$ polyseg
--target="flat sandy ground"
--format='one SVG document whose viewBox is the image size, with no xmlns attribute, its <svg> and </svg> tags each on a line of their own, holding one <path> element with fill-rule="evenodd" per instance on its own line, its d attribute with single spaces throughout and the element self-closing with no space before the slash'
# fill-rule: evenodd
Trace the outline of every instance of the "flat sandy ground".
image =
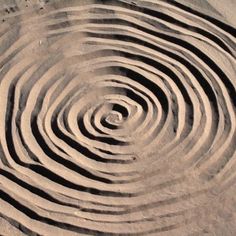
<svg viewBox="0 0 236 236">
<path fill-rule="evenodd" d="M 29 235 L 64 236 L 78 235 L 177 236 L 236 236 L 236 4 L 235 0 L 66 0 L 0 0 L 0 235 L 8 236 Z"/>
</svg>

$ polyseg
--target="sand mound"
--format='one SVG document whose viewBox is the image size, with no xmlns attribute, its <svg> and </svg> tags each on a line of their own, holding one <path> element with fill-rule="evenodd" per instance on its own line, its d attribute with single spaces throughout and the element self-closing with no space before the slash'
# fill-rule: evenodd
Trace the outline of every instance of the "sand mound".
<svg viewBox="0 0 236 236">
<path fill-rule="evenodd" d="M 0 209 L 0 235 L 182 235 L 236 235 L 236 217 L 235 210 L 236 136 L 236 79 L 235 42 L 236 31 L 226 10 L 221 14 L 219 5 L 215 2 L 162 0 L 70 1 L 16 1 L 1 1 L 0 28 Z"/>
</svg>

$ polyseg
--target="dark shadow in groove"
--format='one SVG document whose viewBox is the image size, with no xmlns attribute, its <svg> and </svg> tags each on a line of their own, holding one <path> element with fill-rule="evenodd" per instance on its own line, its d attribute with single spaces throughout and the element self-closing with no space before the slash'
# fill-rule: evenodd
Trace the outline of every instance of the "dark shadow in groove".
<svg viewBox="0 0 236 236">
<path fill-rule="evenodd" d="M 111 36 L 110 35 L 94 34 L 90 35 L 95 37 L 110 38 L 115 38 L 116 40 L 120 40 L 140 44 L 153 49 L 171 57 L 183 64 L 187 68 L 188 68 L 198 81 L 205 92 L 209 99 L 212 103 L 216 113 L 218 114 L 217 98 L 213 91 L 211 86 L 206 80 L 196 67 L 186 60 L 178 55 L 166 50 L 137 38 L 115 34 Z M 182 46 L 196 54 L 198 56 L 214 70 L 219 76 L 225 84 L 229 91 L 229 93 L 236 96 L 234 89 L 230 81 L 219 67 L 208 57 L 198 49 L 192 45 L 186 42 L 179 39 L 168 36 L 163 36 L 162 34 L 162 38 L 177 44 L 178 43 Z M 130 58 L 137 60 L 137 59 L 156 68 L 171 77 L 176 84 L 179 88 L 188 104 L 192 104 L 188 93 L 177 76 L 167 67 L 160 63 L 154 60 L 144 56 L 132 54 L 125 52 L 119 52 L 119 54 L 123 54 L 125 57 Z M 236 101 L 234 101 L 235 106 L 236 105 Z"/>
<path fill-rule="evenodd" d="M 192 52 L 208 65 L 214 72 L 218 74 L 219 77 L 222 81 L 227 89 L 229 94 L 231 98 L 232 103 L 236 106 L 236 99 L 234 99 L 236 96 L 236 92 L 232 84 L 229 79 L 219 66 L 209 57 L 195 46 L 181 39 L 164 34 L 148 29 L 136 24 L 123 20 L 119 20 L 120 24 L 129 25 L 142 31 L 157 37 L 181 46 Z M 149 43 L 139 38 L 132 37 L 130 36 L 117 34 L 109 35 L 92 33 L 88 32 L 91 37 L 97 37 L 113 39 L 131 42 L 149 47 L 153 49 L 171 57 L 185 65 L 198 80 L 201 85 L 203 83 L 208 84 L 206 88 L 202 86 L 208 96 L 208 91 L 212 95 L 208 97 L 211 101 L 215 103 L 213 100 L 217 100 L 212 97 L 213 90 L 208 88 L 211 87 L 196 67 L 195 67 L 189 62 L 183 58 L 171 52 Z M 214 108 L 217 109 L 217 107 Z"/>
<path fill-rule="evenodd" d="M 80 153 L 88 158 L 92 159 L 99 162 L 108 163 L 126 163 L 125 161 L 113 159 L 107 159 L 100 156 L 92 152 L 87 148 L 83 146 L 79 143 L 75 141 L 71 138 L 63 133 L 58 126 L 57 122 L 56 121 L 52 121 L 51 126 L 52 124 L 52 129 L 56 136 L 65 142 L 71 147 L 76 150 Z"/>
<path fill-rule="evenodd" d="M 32 185 L 26 182 L 25 182 L 14 175 L 13 174 L 2 169 L 0 171 L 0 175 L 2 175 L 6 177 L 8 179 L 25 189 L 26 189 L 36 195 L 42 198 L 55 203 L 66 206 L 74 207 L 78 209 L 79 207 L 78 205 L 67 203 L 59 200 L 53 197 L 49 194 L 43 190 Z"/>
<path fill-rule="evenodd" d="M 140 74 L 134 71 L 125 67 L 117 66 L 111 66 L 110 69 L 111 73 L 117 75 L 121 75 L 127 77 L 132 80 L 140 84 L 146 88 L 153 93 L 160 102 L 163 109 L 166 115 L 168 112 L 169 106 L 168 101 L 165 94 L 159 86 L 147 78 Z M 126 92 L 126 96 L 127 96 L 133 100 L 137 101 L 140 105 L 141 103 L 145 112 L 148 112 L 148 106 L 145 100 L 139 96 L 135 94 L 132 90 L 127 89 Z M 125 58 L 131 58 L 131 59 L 143 61 L 145 63 L 151 62 L 152 64 L 156 62 L 155 61 L 148 58 L 128 53 L 122 52 L 119 51 L 118 53 L 120 57 L 121 53 Z M 97 69 L 98 73 L 103 73 L 102 69 Z M 169 68 L 164 68 L 164 66 L 159 63 L 160 64 L 158 68 L 159 70 L 161 65 L 165 70 Z M 113 55 L 117 52 L 113 51 Z"/>
<path fill-rule="evenodd" d="M 114 130 L 118 129 L 118 127 L 116 125 L 108 123 L 105 118 L 102 118 L 101 120 L 101 124 L 105 127 L 109 129 Z"/>
<path fill-rule="evenodd" d="M 119 146 L 117 145 L 123 146 L 128 145 L 127 143 L 117 140 L 111 137 L 97 137 L 92 134 L 88 132 L 84 124 L 83 119 L 81 116 L 78 120 L 78 125 L 81 132 L 84 136 L 92 140 L 94 140 L 98 141 L 102 143 L 106 143 L 110 145 L 115 145 Z"/>
<path fill-rule="evenodd" d="M 119 104 L 114 104 L 112 110 L 116 111 L 122 114 L 123 117 L 126 118 L 128 117 L 128 113 L 127 109 Z"/>
<path fill-rule="evenodd" d="M 48 179 L 65 187 L 67 187 L 78 191 L 87 192 L 96 195 L 110 196 L 117 197 L 129 197 L 133 195 L 129 193 L 125 193 L 101 190 L 76 184 L 73 183 L 69 181 L 47 169 L 43 166 L 36 164 L 35 165 L 22 162 L 16 152 L 11 131 L 12 131 L 12 120 L 13 104 L 15 92 L 14 88 L 13 87 L 9 89 L 8 100 L 8 114 L 6 114 L 6 121 L 5 125 L 6 129 L 6 137 L 7 147 L 10 155 L 13 160 L 18 164 L 31 170 Z M 65 159 L 61 160 L 61 157 L 53 154 L 52 156 L 54 160 L 59 162 L 59 160 L 64 164 L 65 164 L 64 160 Z M 38 129 L 37 126 L 36 118 L 37 117 L 33 118 L 33 125 L 32 130 L 35 130 L 35 124 L 36 126 L 36 130 Z M 103 180 L 108 182 L 106 183 L 113 183 L 109 180 L 108 180 L 95 176 L 95 180 L 97 178 L 98 182 L 99 181 Z M 38 133 L 37 132 L 33 134 L 35 134 L 37 138 Z"/>
<path fill-rule="evenodd" d="M 54 220 L 50 218 L 39 215 L 38 213 L 26 206 L 21 203 L 15 199 L 11 197 L 8 193 L 6 193 L 0 189 L 0 198 L 4 201 L 11 205 L 19 211 L 27 216 L 31 219 L 38 221 L 43 222 L 49 225 L 50 225 L 63 229 L 75 232 L 89 235 L 93 234 L 94 235 L 109 235 L 108 231 L 107 234 L 105 232 L 94 230 L 88 228 L 76 226 L 68 223 L 65 223 Z M 23 229 L 27 229 L 28 230 L 29 229 L 25 228 Z M 15 220 L 14 219 L 15 222 L 14 223 L 17 221 Z"/>
<path fill-rule="evenodd" d="M 27 227 L 23 225 L 19 222 L 16 220 L 6 216 L 1 213 L 0 212 L 0 217 L 1 217 L 7 221 L 8 223 L 21 232 L 27 235 L 34 236 L 42 236 L 38 234 Z"/>
<path fill-rule="evenodd" d="M 142 7 L 135 5 L 130 4 L 126 2 L 124 2 L 116 1 L 115 4 L 113 0 L 110 5 L 117 5 L 124 8 L 130 9 L 134 11 L 141 12 L 149 16 L 152 16 L 158 19 L 161 19 L 167 22 L 174 24 L 183 28 L 188 29 L 194 32 L 197 32 L 202 35 L 208 38 L 213 41 L 217 44 L 223 49 L 231 55 L 233 55 L 232 54 L 230 50 L 226 45 L 224 42 L 214 35 L 198 27 L 193 26 L 182 22 L 172 17 L 161 12 L 146 8 L 147 7 Z M 102 19 L 103 23 L 107 21 L 111 22 L 113 20 L 111 19 Z M 92 20 L 92 22 L 96 23 L 100 20 Z"/>
<path fill-rule="evenodd" d="M 11 85 L 8 92 L 8 100 L 7 109 L 8 107 L 5 117 L 5 130 L 7 147 L 11 157 L 16 163 L 25 167 L 27 167 L 30 165 L 21 161 L 17 154 L 15 149 L 14 146 L 12 133 L 12 115 L 14 106 L 15 94 L 15 86 L 13 85 Z"/>
<path fill-rule="evenodd" d="M 236 37 L 236 29 L 227 24 L 223 23 L 223 22 L 212 17 L 208 15 L 206 15 L 193 9 L 178 2 L 174 0 L 165 0 L 169 3 L 170 3 L 175 6 L 189 13 L 191 13 L 198 16 L 203 18 L 214 24 L 220 28 L 224 31 L 228 32 L 230 34 L 235 37 Z"/>
<path fill-rule="evenodd" d="M 97 176 L 91 173 L 85 169 L 77 165 L 70 161 L 63 158 L 57 154 L 53 152 L 47 144 L 40 132 L 38 128 L 36 116 L 31 120 L 32 132 L 35 138 L 45 154 L 50 158 L 71 170 L 84 176 L 90 179 L 91 179 L 105 183 L 111 183 L 111 181 L 107 179 Z"/>
</svg>

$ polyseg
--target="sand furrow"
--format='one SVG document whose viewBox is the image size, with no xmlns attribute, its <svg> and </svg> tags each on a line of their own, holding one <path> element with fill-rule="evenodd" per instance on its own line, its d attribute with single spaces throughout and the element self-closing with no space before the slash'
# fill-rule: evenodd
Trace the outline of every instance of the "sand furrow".
<svg viewBox="0 0 236 236">
<path fill-rule="evenodd" d="M 66 1 L 8 0 L 0 5 L 0 109 L 0 235 L 202 235 L 206 233 L 210 235 L 234 235 L 236 231 L 231 224 L 236 218 L 232 189 L 235 184 L 236 154 L 236 59 L 236 28 L 215 10 L 209 1 L 207 10 L 199 3 L 188 3 L 184 0 L 168 0 Z"/>
</svg>

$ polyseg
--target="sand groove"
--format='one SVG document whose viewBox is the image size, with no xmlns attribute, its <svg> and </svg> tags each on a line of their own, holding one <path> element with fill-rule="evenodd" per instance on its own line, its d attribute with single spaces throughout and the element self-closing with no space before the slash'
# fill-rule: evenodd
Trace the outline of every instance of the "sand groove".
<svg viewBox="0 0 236 236">
<path fill-rule="evenodd" d="M 19 1 L 0 9 L 0 95 L 0 225 L 5 229 L 0 234 L 10 235 L 7 231 L 27 235 L 202 235 L 207 232 L 213 234 L 219 231 L 222 224 L 221 218 L 213 219 L 223 209 L 221 195 L 226 196 L 235 182 L 236 174 L 236 100 L 235 43 L 236 29 L 224 20 L 212 15 L 207 15 L 191 7 L 173 0 L 124 1 L 69 1 L 29 1 L 26 5 Z M 236 215 L 231 213 L 232 220 L 236 220 Z M 208 211 L 209 218 L 204 217 Z"/>
</svg>

